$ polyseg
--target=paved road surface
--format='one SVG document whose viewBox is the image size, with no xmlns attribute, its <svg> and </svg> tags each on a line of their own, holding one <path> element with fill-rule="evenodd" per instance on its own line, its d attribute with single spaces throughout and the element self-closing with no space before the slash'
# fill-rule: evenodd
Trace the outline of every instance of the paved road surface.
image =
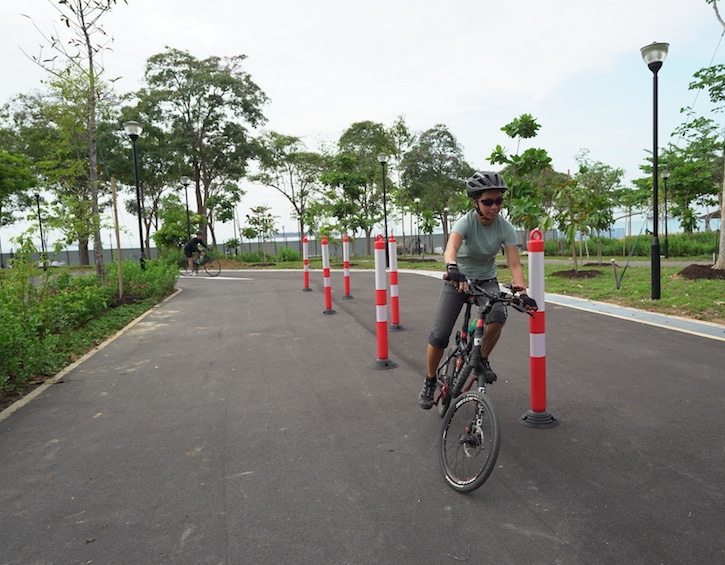
<svg viewBox="0 0 725 565">
<path fill-rule="evenodd" d="M 514 312 L 491 362 L 501 377 L 489 390 L 500 413 L 504 436 L 497 468 L 482 489 L 464 496 L 445 486 L 437 462 L 438 415 L 416 406 L 423 370 L 422 356 L 441 280 L 404 272 L 400 277 L 401 322 L 407 330 L 390 333 L 390 358 L 399 365 L 393 370 L 371 370 L 376 354 L 373 272 L 353 273 L 352 300 L 341 300 L 342 273 L 333 273 L 335 315 L 325 315 L 321 276 L 313 272 L 311 292 L 303 292 L 300 272 L 229 272 L 218 278 L 181 278 L 177 294 L 62 377 L 62 381 L 0 421 L 0 565 L 142 564 L 417 563 L 677 564 L 725 562 L 725 426 L 721 411 L 725 390 L 723 340 L 547 303 L 548 408 L 561 424 L 545 431 L 518 424 L 529 407 L 527 318 Z"/>
</svg>

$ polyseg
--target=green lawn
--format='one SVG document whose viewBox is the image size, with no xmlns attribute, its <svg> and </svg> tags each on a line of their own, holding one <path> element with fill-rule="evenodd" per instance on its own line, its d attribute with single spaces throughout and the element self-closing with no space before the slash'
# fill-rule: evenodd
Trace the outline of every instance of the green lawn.
<svg viewBox="0 0 725 565">
<path fill-rule="evenodd" d="M 595 259 L 579 261 L 579 271 L 596 272 L 592 278 L 572 278 L 553 275 L 557 272 L 569 271 L 574 267 L 570 257 L 546 257 L 545 272 L 545 292 L 561 294 L 672 315 L 725 324 L 725 279 L 706 279 L 690 280 L 678 275 L 685 267 L 669 265 L 667 260 L 661 261 L 661 299 L 651 300 L 651 280 L 650 259 L 641 257 L 632 260 L 626 270 L 618 289 L 612 266 L 608 263 L 592 266 Z M 439 256 L 435 260 L 413 261 L 398 257 L 398 269 L 438 270 L 443 273 L 444 268 Z M 374 268 L 372 257 L 357 257 L 351 260 L 351 268 Z M 705 257 L 676 258 L 681 263 L 706 262 L 712 259 Z M 505 263 L 502 258 L 499 262 L 499 277 L 502 282 L 508 281 Z M 302 263 L 277 263 L 276 268 L 302 268 Z M 616 274 L 620 278 L 627 259 L 619 257 Z M 310 269 L 322 269 L 321 259 L 315 258 L 310 260 Z M 332 269 L 342 268 L 342 261 L 333 257 L 330 263 Z M 524 268 L 528 268 L 527 257 L 522 257 Z"/>
</svg>

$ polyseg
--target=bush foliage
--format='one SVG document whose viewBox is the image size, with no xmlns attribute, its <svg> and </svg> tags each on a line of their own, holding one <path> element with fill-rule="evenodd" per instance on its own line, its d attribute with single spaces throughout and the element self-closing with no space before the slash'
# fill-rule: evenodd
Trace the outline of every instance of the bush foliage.
<svg viewBox="0 0 725 565">
<path fill-rule="evenodd" d="M 124 300 L 120 300 L 116 264 L 107 264 L 108 280 L 104 286 L 96 275 L 83 272 L 73 273 L 69 270 L 40 270 L 29 261 L 34 248 L 29 243 L 22 246 L 12 264 L 12 268 L 4 270 L 0 285 L 0 341 L 3 345 L 3 354 L 0 358 L 0 391 L 11 393 L 21 390 L 31 378 L 51 375 L 57 372 L 75 356 L 82 353 L 77 347 L 83 347 L 75 338 L 88 324 L 101 322 L 108 317 L 119 317 L 114 311 L 124 309 L 128 304 L 146 302 L 146 309 L 172 292 L 178 276 L 178 269 L 173 262 L 157 260 L 147 262 L 144 271 L 136 261 L 122 262 L 124 294 Z M 106 336 L 118 329 L 117 325 L 109 324 Z"/>
<path fill-rule="evenodd" d="M 644 235 L 629 237 L 624 240 L 618 239 L 590 237 L 586 242 L 579 241 L 575 243 L 578 254 L 586 254 L 587 250 L 590 256 L 596 256 L 601 251 L 602 256 L 609 257 L 635 256 L 649 257 L 651 252 L 652 235 Z M 718 232 L 700 232 L 692 234 L 678 234 L 668 235 L 666 240 L 663 235 L 659 235 L 661 253 L 664 253 L 665 240 L 667 242 L 668 252 L 669 257 L 685 257 L 710 256 L 714 253 L 718 252 L 719 236 Z M 545 243 L 545 255 L 571 255 L 571 244 L 563 240 L 547 239 Z"/>
</svg>

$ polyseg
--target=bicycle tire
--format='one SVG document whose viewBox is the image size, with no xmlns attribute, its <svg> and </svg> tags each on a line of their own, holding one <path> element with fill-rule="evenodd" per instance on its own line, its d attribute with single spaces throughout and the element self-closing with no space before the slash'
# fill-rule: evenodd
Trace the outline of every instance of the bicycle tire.
<svg viewBox="0 0 725 565">
<path fill-rule="evenodd" d="M 488 478 L 494 469 L 500 448 L 500 425 L 497 413 L 488 397 L 477 391 L 469 391 L 452 401 L 443 421 L 439 449 L 439 462 L 447 484 L 454 490 L 461 493 L 470 492 L 480 487 Z"/>
<path fill-rule="evenodd" d="M 446 355 L 444 363 L 437 371 L 438 379 L 438 383 L 441 387 L 443 391 L 439 400 L 437 408 L 439 416 L 443 418 L 450 404 L 451 396 L 451 385 L 454 380 L 457 358 L 460 353 L 458 346 L 449 349 Z"/>
<path fill-rule="evenodd" d="M 210 259 L 203 264 L 204 268 L 206 272 L 209 276 L 214 277 L 220 274 L 221 270 L 221 262 L 217 259 Z"/>
<path fill-rule="evenodd" d="M 465 385 L 468 380 L 473 368 L 470 364 L 466 363 L 465 365 L 453 381 L 450 386 L 450 398 L 455 398 L 459 397 Z"/>
</svg>

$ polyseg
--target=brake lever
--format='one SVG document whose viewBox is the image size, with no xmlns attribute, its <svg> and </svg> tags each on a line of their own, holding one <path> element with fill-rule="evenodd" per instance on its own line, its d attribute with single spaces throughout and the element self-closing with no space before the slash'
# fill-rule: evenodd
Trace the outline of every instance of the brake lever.
<svg viewBox="0 0 725 565">
<path fill-rule="evenodd" d="M 521 302 L 520 298 L 516 297 L 511 301 L 510 305 L 518 311 L 521 312 L 528 314 L 530 317 L 534 317 L 534 314 L 530 311 L 525 309 L 525 308 Z"/>
</svg>

